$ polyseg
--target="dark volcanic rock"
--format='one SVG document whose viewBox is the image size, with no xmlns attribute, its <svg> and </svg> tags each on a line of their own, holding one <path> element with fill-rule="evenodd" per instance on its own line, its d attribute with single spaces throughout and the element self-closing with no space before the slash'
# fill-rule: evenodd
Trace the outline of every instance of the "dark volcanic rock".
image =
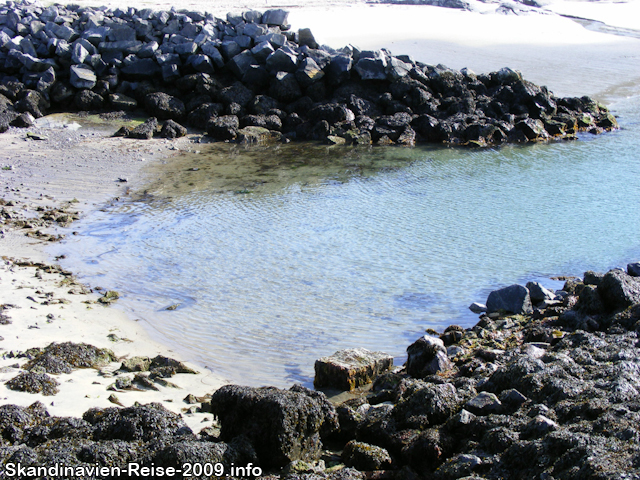
<svg viewBox="0 0 640 480">
<path fill-rule="evenodd" d="M 640 279 L 631 276 L 621 270 L 613 270 L 604 275 L 599 285 L 598 290 L 606 307 L 613 311 L 626 308 L 631 305 L 640 303 Z"/>
<path fill-rule="evenodd" d="M 315 373 L 314 384 L 316 388 L 328 387 L 349 391 L 372 382 L 379 375 L 393 366 L 393 357 L 382 352 L 371 352 L 365 349 L 348 349 L 339 351 L 329 357 L 323 357 L 315 362 Z"/>
<path fill-rule="evenodd" d="M 157 133 L 158 127 L 158 122 L 155 117 L 151 117 L 141 124 L 137 126 L 128 132 L 127 136 L 131 138 L 140 139 L 151 139 Z"/>
<path fill-rule="evenodd" d="M 182 118 L 185 114 L 185 107 L 183 102 L 175 97 L 161 92 L 147 94 L 144 101 L 145 107 L 149 114 L 161 120 L 171 119 L 178 120 Z"/>
<path fill-rule="evenodd" d="M 237 137 L 239 128 L 239 118 L 235 115 L 227 115 L 219 117 L 215 117 L 209 120 L 207 124 L 207 131 L 208 135 L 217 140 L 232 140 Z"/>
<path fill-rule="evenodd" d="M 164 122 L 160 134 L 161 138 L 167 138 L 172 139 L 181 137 L 187 135 L 187 129 L 173 120 L 168 120 Z"/>
<path fill-rule="evenodd" d="M 88 410 L 82 418 L 94 427 L 93 440 L 112 440 L 116 439 L 130 441 L 147 441 L 165 438 L 182 437 L 190 441 L 192 432 L 186 425 L 180 416 L 165 409 L 161 404 L 153 403 L 146 405 L 123 408 L 95 408 Z"/>
<path fill-rule="evenodd" d="M 294 460 L 314 461 L 319 457 L 322 444 L 320 437 L 320 431 L 325 421 L 325 413 L 320 402 L 302 392 L 281 390 L 273 387 L 253 388 L 234 385 L 228 385 L 221 388 L 214 393 L 211 400 L 211 411 L 219 418 L 221 425 L 221 438 L 225 441 L 229 441 L 241 435 L 246 436 L 254 447 L 262 465 L 273 467 L 281 467 Z"/>
</svg>

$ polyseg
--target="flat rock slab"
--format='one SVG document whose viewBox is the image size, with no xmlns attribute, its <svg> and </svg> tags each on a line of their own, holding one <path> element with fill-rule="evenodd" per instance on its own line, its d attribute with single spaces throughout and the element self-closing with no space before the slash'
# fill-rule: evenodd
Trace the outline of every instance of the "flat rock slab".
<svg viewBox="0 0 640 480">
<path fill-rule="evenodd" d="M 393 365 L 393 357 L 383 352 L 372 352 L 363 348 L 341 350 L 330 356 L 321 358 L 315 362 L 315 375 L 314 384 L 316 388 L 328 387 L 350 392 L 356 388 L 370 383 L 380 374 L 390 369 Z"/>
</svg>

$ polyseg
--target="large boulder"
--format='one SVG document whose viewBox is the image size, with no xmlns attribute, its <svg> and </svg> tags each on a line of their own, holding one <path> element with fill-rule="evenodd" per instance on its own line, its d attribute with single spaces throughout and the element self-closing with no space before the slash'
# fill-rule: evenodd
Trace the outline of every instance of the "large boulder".
<svg viewBox="0 0 640 480">
<path fill-rule="evenodd" d="M 600 283 L 598 290 L 606 307 L 613 311 L 623 309 L 635 304 L 640 303 L 640 278 L 632 276 L 619 269 L 614 269 L 605 274 Z"/>
<path fill-rule="evenodd" d="M 427 376 L 452 369 L 453 365 L 448 358 L 444 344 L 442 340 L 436 337 L 425 335 L 419 339 L 407 348 L 408 357 L 405 366 L 408 374 L 416 378 L 423 378 Z"/>
<path fill-rule="evenodd" d="M 314 386 L 318 388 L 327 387 L 350 391 L 358 387 L 371 383 L 377 376 L 391 368 L 393 364 L 393 357 L 383 352 L 372 352 L 363 348 L 340 350 L 329 357 L 323 357 L 315 362 L 315 373 Z"/>
<path fill-rule="evenodd" d="M 525 286 L 515 284 L 510 286 L 497 290 L 491 292 L 488 297 L 486 304 L 488 313 L 493 313 L 503 311 L 507 313 L 516 314 L 533 313 L 529 291 Z"/>
<path fill-rule="evenodd" d="M 221 426 L 221 440 L 230 441 L 243 434 L 252 444 L 263 466 L 275 468 L 280 468 L 295 460 L 313 461 L 319 458 L 322 446 L 320 432 L 326 419 L 326 405 L 302 391 L 281 390 L 274 387 L 253 388 L 235 385 L 227 385 L 222 387 L 213 394 L 210 405 L 211 412 L 219 418 Z"/>
<path fill-rule="evenodd" d="M 207 124 L 207 131 L 208 135 L 217 140 L 232 140 L 236 138 L 238 134 L 239 124 L 239 120 L 237 116 L 233 115 L 223 115 L 225 116 L 215 117 L 210 119 Z"/>
<path fill-rule="evenodd" d="M 149 114 L 161 120 L 172 119 L 177 120 L 185 116 L 185 106 L 183 102 L 177 98 L 162 92 L 155 92 L 147 95 L 144 101 L 145 107 Z"/>
</svg>

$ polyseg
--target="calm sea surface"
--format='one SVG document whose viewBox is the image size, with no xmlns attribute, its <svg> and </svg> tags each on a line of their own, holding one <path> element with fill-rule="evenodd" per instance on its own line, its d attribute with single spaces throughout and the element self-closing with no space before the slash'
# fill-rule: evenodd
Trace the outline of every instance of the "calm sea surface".
<svg viewBox="0 0 640 480">
<path fill-rule="evenodd" d="M 443 148 L 356 148 L 297 145 L 247 149 L 226 145 L 197 145 L 201 152 L 169 161 L 154 173 L 156 179 L 140 199 L 116 204 L 73 225 L 78 234 L 55 248 L 55 254 L 68 253 L 64 264 L 89 283 L 121 292 L 119 304 L 135 318 L 144 321 L 153 335 L 190 359 L 235 382 L 257 386 L 312 382 L 314 360 L 343 348 L 360 347 L 392 353 L 401 364 L 406 347 L 429 327 L 439 329 L 453 323 L 469 327 L 478 320 L 467 308 L 472 301 L 484 302 L 491 289 L 535 279 L 557 289 L 563 284 L 548 279 L 555 275 L 580 275 L 587 269 L 602 271 L 640 259 L 640 100 L 632 97 L 613 106 L 624 129 L 599 136 L 584 135 L 577 141 L 523 147 L 477 150 Z"/>
</svg>

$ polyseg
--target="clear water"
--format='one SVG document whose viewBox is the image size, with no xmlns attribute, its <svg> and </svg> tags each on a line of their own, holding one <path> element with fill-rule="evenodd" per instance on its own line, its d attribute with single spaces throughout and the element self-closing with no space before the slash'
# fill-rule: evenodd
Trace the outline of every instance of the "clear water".
<svg viewBox="0 0 640 480">
<path fill-rule="evenodd" d="M 401 364 L 406 347 L 428 327 L 439 329 L 453 323 L 469 326 L 478 320 L 467 308 L 472 301 L 484 302 L 488 293 L 497 287 L 536 279 L 559 289 L 562 283 L 549 280 L 553 275 L 581 275 L 586 269 L 603 270 L 640 259 L 640 101 L 635 97 L 616 106 L 623 130 L 599 136 L 584 135 L 578 141 L 523 147 L 477 150 L 437 148 L 390 148 L 356 149 L 299 145 L 247 150 L 229 146 L 199 146 L 201 153 L 172 161 L 155 174 L 159 178 L 140 199 L 121 203 L 89 217 L 72 228 L 78 232 L 54 253 L 70 253 L 64 265 L 80 273 L 85 281 L 122 292 L 120 305 L 147 324 L 153 334 L 193 360 L 230 380 L 248 385 L 312 383 L 314 360 L 343 348 L 360 347 L 392 353 Z M 167 306 L 179 304 L 177 310 L 167 311 Z"/>
</svg>

